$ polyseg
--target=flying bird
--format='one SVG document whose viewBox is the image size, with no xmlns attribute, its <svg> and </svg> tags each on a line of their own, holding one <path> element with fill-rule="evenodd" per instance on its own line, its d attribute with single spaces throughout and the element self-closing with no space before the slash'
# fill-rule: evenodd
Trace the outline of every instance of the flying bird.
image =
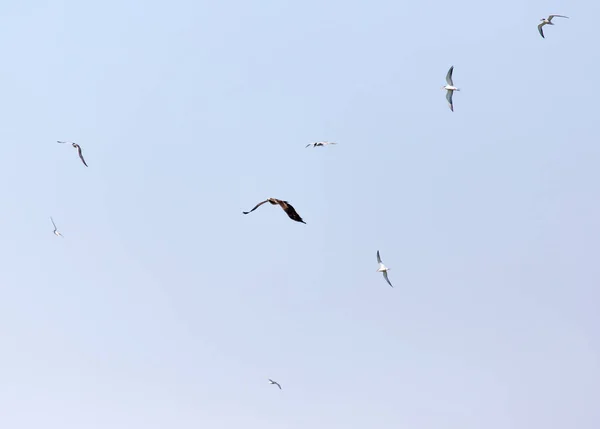
<svg viewBox="0 0 600 429">
<path fill-rule="evenodd" d="M 447 90 L 447 92 L 446 97 L 449 104 L 450 109 L 453 111 L 453 104 L 452 100 L 453 92 L 456 91 L 460 91 L 460 89 L 454 86 L 452 78 L 452 75 L 454 67 L 453 65 L 449 70 L 446 77 L 447 85 L 444 86 L 443 89 Z"/>
<path fill-rule="evenodd" d="M 379 251 L 377 251 L 377 260 L 379 264 L 379 268 L 378 268 L 377 272 L 382 272 L 385 279 L 390 286 L 393 287 L 390 281 L 389 282 L 387 271 L 391 268 L 388 268 L 383 264 L 381 260 Z"/>
<path fill-rule="evenodd" d="M 300 222 L 306 224 L 300 216 L 296 211 L 293 206 L 286 201 L 273 198 L 268 198 L 268 199 L 259 203 L 251 210 L 243 213 L 244 214 L 248 214 L 252 212 L 262 205 L 268 202 L 273 205 L 278 205 L 287 213 L 288 217 L 295 221 Z"/>
<path fill-rule="evenodd" d="M 542 22 L 538 25 L 538 29 L 540 34 L 544 39 L 545 37 L 542 28 L 545 25 L 554 25 L 556 24 L 552 23 L 552 19 L 555 17 L 569 18 L 570 17 L 554 14 L 553 15 L 549 15 L 547 18 L 543 18 L 539 20 Z"/>
<path fill-rule="evenodd" d="M 52 232 L 57 236 L 59 236 L 63 238 L 65 237 L 58 231 L 54 221 L 52 217 L 50 217 L 52 223 L 54 227 L 54 231 Z"/>
<path fill-rule="evenodd" d="M 317 147 L 329 145 L 334 145 L 338 143 L 332 142 L 320 141 L 322 142 L 317 142 L 308 144 L 305 148 L 307 148 L 310 146 Z"/>
<path fill-rule="evenodd" d="M 281 389 L 282 389 L 279 383 L 270 379 L 269 378 L 269 383 L 272 385 L 277 385 L 281 391 Z"/>
<path fill-rule="evenodd" d="M 61 143 L 62 144 L 67 143 L 71 143 L 73 147 L 77 148 L 79 157 L 85 166 L 88 167 L 88 166 L 82 155 L 82 151 L 81 147 L 77 144 L 73 142 L 61 141 L 57 141 L 57 143 Z"/>
</svg>

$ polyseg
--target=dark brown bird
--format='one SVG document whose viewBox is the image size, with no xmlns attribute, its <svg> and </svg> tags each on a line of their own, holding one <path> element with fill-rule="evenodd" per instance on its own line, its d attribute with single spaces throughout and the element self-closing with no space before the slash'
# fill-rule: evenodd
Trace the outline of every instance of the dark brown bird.
<svg viewBox="0 0 600 429">
<path fill-rule="evenodd" d="M 71 143 L 73 147 L 77 148 L 79 157 L 85 166 L 88 167 L 85 160 L 84 160 L 81 147 L 77 144 L 73 142 L 61 141 L 57 141 L 57 143 Z"/>
<path fill-rule="evenodd" d="M 286 201 L 273 198 L 269 198 L 264 201 L 259 203 L 251 210 L 247 212 L 243 212 L 243 214 L 248 214 L 256 209 L 262 205 L 268 202 L 273 205 L 279 205 L 286 213 L 292 220 L 306 224 L 300 216 L 296 211 L 293 206 Z"/>
</svg>

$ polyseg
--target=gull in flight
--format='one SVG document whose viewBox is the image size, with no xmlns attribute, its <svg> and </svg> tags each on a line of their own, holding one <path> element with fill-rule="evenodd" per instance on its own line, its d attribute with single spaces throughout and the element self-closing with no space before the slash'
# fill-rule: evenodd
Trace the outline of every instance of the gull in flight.
<svg viewBox="0 0 600 429">
<path fill-rule="evenodd" d="M 300 216 L 295 210 L 293 206 L 286 201 L 273 198 L 268 198 L 268 199 L 259 203 L 251 210 L 243 213 L 244 214 L 248 214 L 256 209 L 262 205 L 268 202 L 273 205 L 278 205 L 287 213 L 288 217 L 295 221 L 300 222 L 306 224 Z"/>
<path fill-rule="evenodd" d="M 52 217 L 50 217 L 52 223 L 54 227 L 54 231 L 52 232 L 57 236 L 59 236 L 63 238 L 65 237 L 58 231 L 54 221 Z"/>
<path fill-rule="evenodd" d="M 389 282 L 387 271 L 391 268 L 388 268 L 383 264 L 381 260 L 379 251 L 377 251 L 377 260 L 379 264 L 379 268 L 378 268 L 377 272 L 382 272 L 385 279 L 390 286 L 393 287 L 390 281 Z"/>
<path fill-rule="evenodd" d="M 277 385 L 281 391 L 281 389 L 282 389 L 279 383 L 275 381 L 274 381 L 271 379 L 269 379 L 269 383 L 272 385 Z"/>
<path fill-rule="evenodd" d="M 454 86 L 452 78 L 452 75 L 454 66 L 452 66 L 449 70 L 446 77 L 447 85 L 444 86 L 443 89 L 447 90 L 447 92 L 446 97 L 450 108 L 452 112 L 453 110 L 453 104 L 452 100 L 453 92 L 456 91 L 460 91 L 460 89 Z"/>
<path fill-rule="evenodd" d="M 569 18 L 570 17 L 554 14 L 553 15 L 549 15 L 547 18 L 543 18 L 539 20 L 542 21 L 538 26 L 539 33 L 543 37 L 541 38 L 545 38 L 542 28 L 545 25 L 554 25 L 556 24 L 552 23 L 552 19 L 555 17 Z"/>
<path fill-rule="evenodd" d="M 71 143 L 73 147 L 77 148 L 79 157 L 85 166 L 88 167 L 85 160 L 84 160 L 81 147 L 77 144 L 73 142 L 61 141 L 57 141 L 57 143 L 61 143 L 62 144 L 67 143 Z"/>
<path fill-rule="evenodd" d="M 310 146 L 317 147 L 329 145 L 334 145 L 338 143 L 333 142 L 321 141 L 319 142 L 311 143 L 306 146 L 305 148 L 307 148 Z"/>
</svg>

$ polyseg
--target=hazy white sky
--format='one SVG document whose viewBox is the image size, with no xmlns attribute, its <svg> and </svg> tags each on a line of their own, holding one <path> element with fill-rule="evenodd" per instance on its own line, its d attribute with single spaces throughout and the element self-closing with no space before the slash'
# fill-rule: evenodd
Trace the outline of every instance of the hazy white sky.
<svg viewBox="0 0 600 429">
<path fill-rule="evenodd" d="M 599 2 L 523 1 L 285 1 L 6 1 L 0 7 L 2 154 L 0 159 L 3 235 L 0 251 L 0 427 L 10 429 L 273 429 L 278 428 L 409 429 L 597 429 L 600 425 L 600 318 L 598 314 L 600 267 L 600 149 L 597 133 L 598 37 L 594 28 Z M 241 213 L 269 196 L 289 200 L 308 224 L 293 223 L 279 208 L 266 205 L 246 217 Z M 448 67 L 455 65 L 455 113 L 449 111 L 442 88 Z M 537 33 L 538 20 L 552 12 L 571 16 L 545 28 L 546 40 Z M 377 272 L 376 250 L 390 270 L 391 289 Z M 89 168 L 83 167 L 74 148 L 54 141 L 71 140 L 80 143 Z M 336 147 L 303 148 L 316 140 L 337 141 Z M 52 235 L 51 215 L 65 238 Z M 268 377 L 280 382 L 284 390 L 268 384 Z"/>
</svg>

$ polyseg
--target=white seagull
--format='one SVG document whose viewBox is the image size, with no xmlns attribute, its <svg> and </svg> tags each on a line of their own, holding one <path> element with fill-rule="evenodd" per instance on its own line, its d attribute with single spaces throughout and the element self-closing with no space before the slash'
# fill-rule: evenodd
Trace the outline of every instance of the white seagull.
<svg viewBox="0 0 600 429">
<path fill-rule="evenodd" d="M 452 78 L 452 75 L 454 66 L 452 66 L 449 70 L 446 77 L 447 85 L 444 86 L 443 89 L 447 90 L 447 92 L 446 97 L 450 108 L 452 112 L 453 110 L 453 104 L 452 100 L 453 92 L 456 91 L 460 91 L 460 89 L 454 86 Z"/>
<path fill-rule="evenodd" d="M 551 22 L 554 17 L 557 17 L 568 18 L 570 17 L 554 14 L 553 15 L 549 15 L 547 18 L 543 18 L 539 20 L 542 21 L 538 26 L 539 33 L 543 37 L 541 38 L 545 38 L 542 28 L 545 25 L 553 25 L 555 24 Z"/>
<path fill-rule="evenodd" d="M 274 381 L 271 379 L 269 379 L 269 383 L 272 385 L 277 385 L 281 391 L 281 389 L 282 389 L 279 383 L 275 381 Z"/>
<path fill-rule="evenodd" d="M 334 145 L 338 143 L 333 142 L 321 141 L 319 142 L 311 143 L 306 146 L 305 148 L 307 148 L 310 146 L 316 147 L 330 145 Z"/>
<path fill-rule="evenodd" d="M 385 279 L 390 286 L 393 287 L 390 281 L 389 282 L 387 271 L 391 268 L 388 268 L 383 264 L 381 260 L 379 251 L 377 251 L 377 260 L 379 264 L 379 268 L 378 268 L 377 272 L 382 272 Z"/>
<path fill-rule="evenodd" d="M 54 227 L 54 231 L 52 232 L 57 236 L 59 236 L 63 238 L 65 237 L 58 231 L 56 226 L 54 222 L 52 217 L 50 217 L 52 223 Z"/>
</svg>

